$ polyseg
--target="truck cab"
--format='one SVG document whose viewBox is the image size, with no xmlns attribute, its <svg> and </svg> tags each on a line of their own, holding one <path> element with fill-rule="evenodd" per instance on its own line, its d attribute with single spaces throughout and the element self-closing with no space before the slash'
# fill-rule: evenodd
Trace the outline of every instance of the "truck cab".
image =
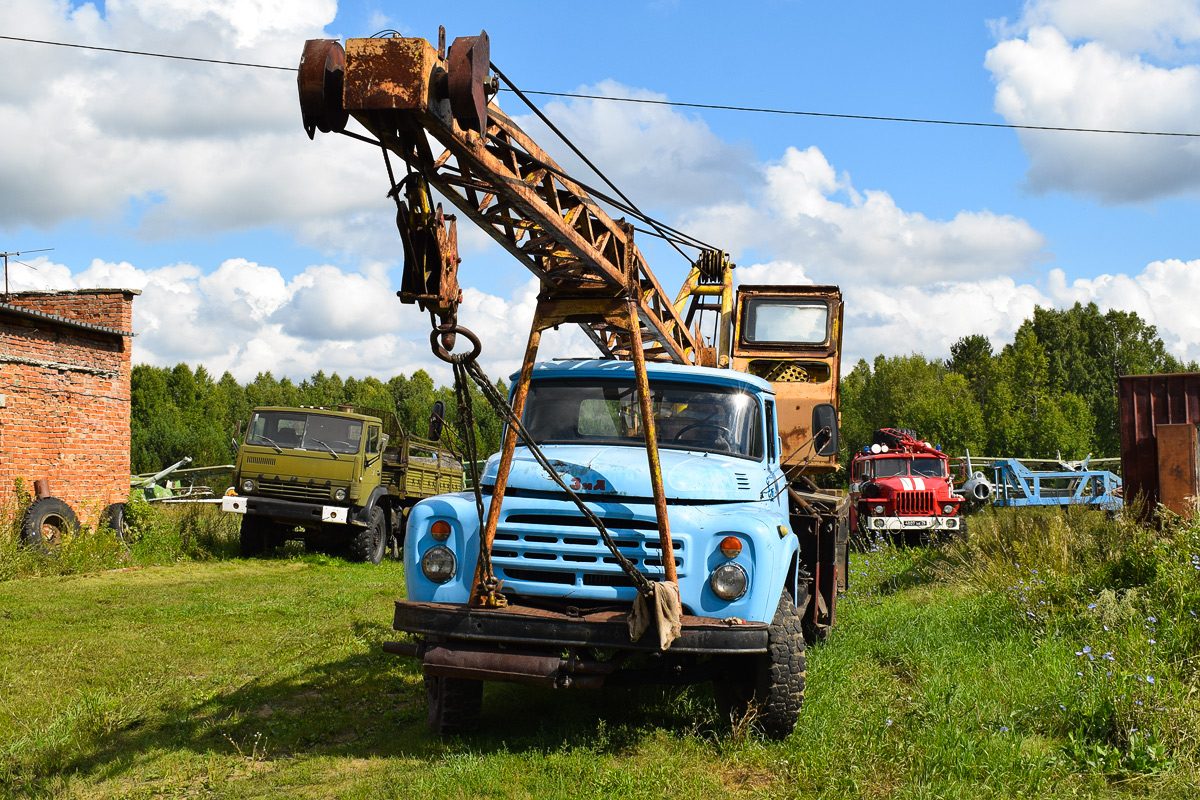
<svg viewBox="0 0 1200 800">
<path fill-rule="evenodd" d="M 254 409 L 238 454 L 232 487 L 222 499 L 222 510 L 242 516 L 240 538 L 242 556 L 255 556 L 288 539 L 302 538 L 307 546 L 347 555 L 352 560 L 379 563 L 390 540 L 398 551 L 403 541 L 405 512 L 418 498 L 462 488 L 462 470 L 460 460 L 434 442 L 414 437 L 401 429 L 393 412 L 346 406 L 335 409 L 303 407 L 263 407 Z"/>
</svg>

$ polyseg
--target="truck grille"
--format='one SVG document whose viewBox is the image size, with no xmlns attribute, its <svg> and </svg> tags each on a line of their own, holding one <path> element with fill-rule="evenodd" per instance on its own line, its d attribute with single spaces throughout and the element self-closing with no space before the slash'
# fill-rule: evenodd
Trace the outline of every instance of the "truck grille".
<svg viewBox="0 0 1200 800">
<path fill-rule="evenodd" d="M 574 586 L 581 589 L 587 587 L 609 587 L 633 591 L 632 584 L 602 540 L 598 532 L 580 515 L 532 514 L 518 513 L 502 514 L 493 546 L 492 560 L 499 577 L 509 580 L 556 587 Z M 652 580 L 661 579 L 664 573 L 657 533 L 657 522 L 651 519 L 605 518 L 601 516 L 619 551 Z M 685 574 L 687 537 L 673 533 L 672 546 L 677 573 L 682 578 Z M 601 592 L 599 596 L 612 596 L 611 592 Z"/>
<path fill-rule="evenodd" d="M 934 493 L 930 491 L 898 491 L 895 497 L 897 515 L 930 515 L 936 512 Z"/>
<path fill-rule="evenodd" d="M 298 500 L 308 500 L 322 502 L 329 501 L 330 497 L 331 485 L 327 483 L 316 485 L 303 482 L 260 480 L 258 484 L 258 494 L 285 499 Z"/>
</svg>

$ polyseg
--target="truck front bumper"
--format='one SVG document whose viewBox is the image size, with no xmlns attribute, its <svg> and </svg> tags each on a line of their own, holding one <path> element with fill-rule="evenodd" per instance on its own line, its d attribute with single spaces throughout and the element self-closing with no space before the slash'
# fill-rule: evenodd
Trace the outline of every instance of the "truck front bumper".
<svg viewBox="0 0 1200 800">
<path fill-rule="evenodd" d="M 866 529 L 872 531 L 892 533 L 911 530 L 918 531 L 958 531 L 962 526 L 961 516 L 956 515 L 950 516 L 900 517 L 866 517 L 864 521 Z"/>
<path fill-rule="evenodd" d="M 630 640 L 627 609 L 580 610 L 564 613 L 531 606 L 515 605 L 494 609 L 442 603 L 397 601 L 393 626 L 396 630 L 420 636 L 489 643 L 557 648 L 588 647 L 651 652 L 658 652 L 657 636 L 650 630 L 635 642 Z M 698 654 L 743 654 L 766 653 L 768 623 L 683 615 L 681 636 L 672 643 L 668 652 Z"/>
<path fill-rule="evenodd" d="M 270 517 L 271 519 L 299 524 L 310 524 L 331 523 L 342 524 L 355 522 L 351 508 L 342 506 L 332 506 L 273 498 L 254 496 L 225 495 L 222 499 L 222 510 L 226 512 Z"/>
</svg>

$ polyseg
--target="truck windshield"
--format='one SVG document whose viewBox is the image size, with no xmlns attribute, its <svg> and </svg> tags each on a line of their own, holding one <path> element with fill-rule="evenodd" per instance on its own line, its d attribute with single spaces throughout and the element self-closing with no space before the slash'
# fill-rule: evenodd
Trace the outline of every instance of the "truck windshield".
<svg viewBox="0 0 1200 800">
<path fill-rule="evenodd" d="M 802 344 L 818 344 L 826 341 L 829 315 L 828 303 L 813 299 L 768 298 L 753 298 L 748 301 L 745 314 L 743 338 L 749 343 Z"/>
<path fill-rule="evenodd" d="M 644 446 L 639 400 L 633 382 L 598 379 L 536 380 L 530 386 L 523 422 L 538 444 L 594 444 Z M 742 390 L 693 384 L 652 381 L 650 385 L 658 443 L 661 448 L 712 452 L 759 460 L 763 457 L 763 436 L 760 406 L 755 395 Z"/>
<path fill-rule="evenodd" d="M 873 460 L 874 470 L 874 477 L 879 478 L 911 475 L 921 477 L 947 477 L 944 462 L 940 459 L 932 457 L 899 457 Z"/>
<path fill-rule="evenodd" d="M 358 452 L 363 432 L 363 421 L 323 414 L 295 411 L 260 411 L 253 414 L 246 438 L 246 445 L 275 446 L 282 448 L 353 454 Z"/>
</svg>

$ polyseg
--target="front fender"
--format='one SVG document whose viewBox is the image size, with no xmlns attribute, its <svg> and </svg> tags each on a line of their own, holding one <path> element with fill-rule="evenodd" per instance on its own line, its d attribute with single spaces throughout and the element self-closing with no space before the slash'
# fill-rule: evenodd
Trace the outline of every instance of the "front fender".
<svg viewBox="0 0 1200 800">
<path fill-rule="evenodd" d="M 478 557 L 479 523 L 473 494 L 458 493 L 437 496 L 420 501 L 409 512 L 403 556 L 408 600 L 465 604 L 468 600 Z M 447 583 L 437 584 L 426 578 L 421 568 L 421 559 L 429 549 L 444 544 L 455 554 L 457 567 L 454 575 Z M 439 520 L 446 520 L 451 526 L 450 537 L 444 543 L 436 541 L 430 532 L 432 524 Z"/>
</svg>

